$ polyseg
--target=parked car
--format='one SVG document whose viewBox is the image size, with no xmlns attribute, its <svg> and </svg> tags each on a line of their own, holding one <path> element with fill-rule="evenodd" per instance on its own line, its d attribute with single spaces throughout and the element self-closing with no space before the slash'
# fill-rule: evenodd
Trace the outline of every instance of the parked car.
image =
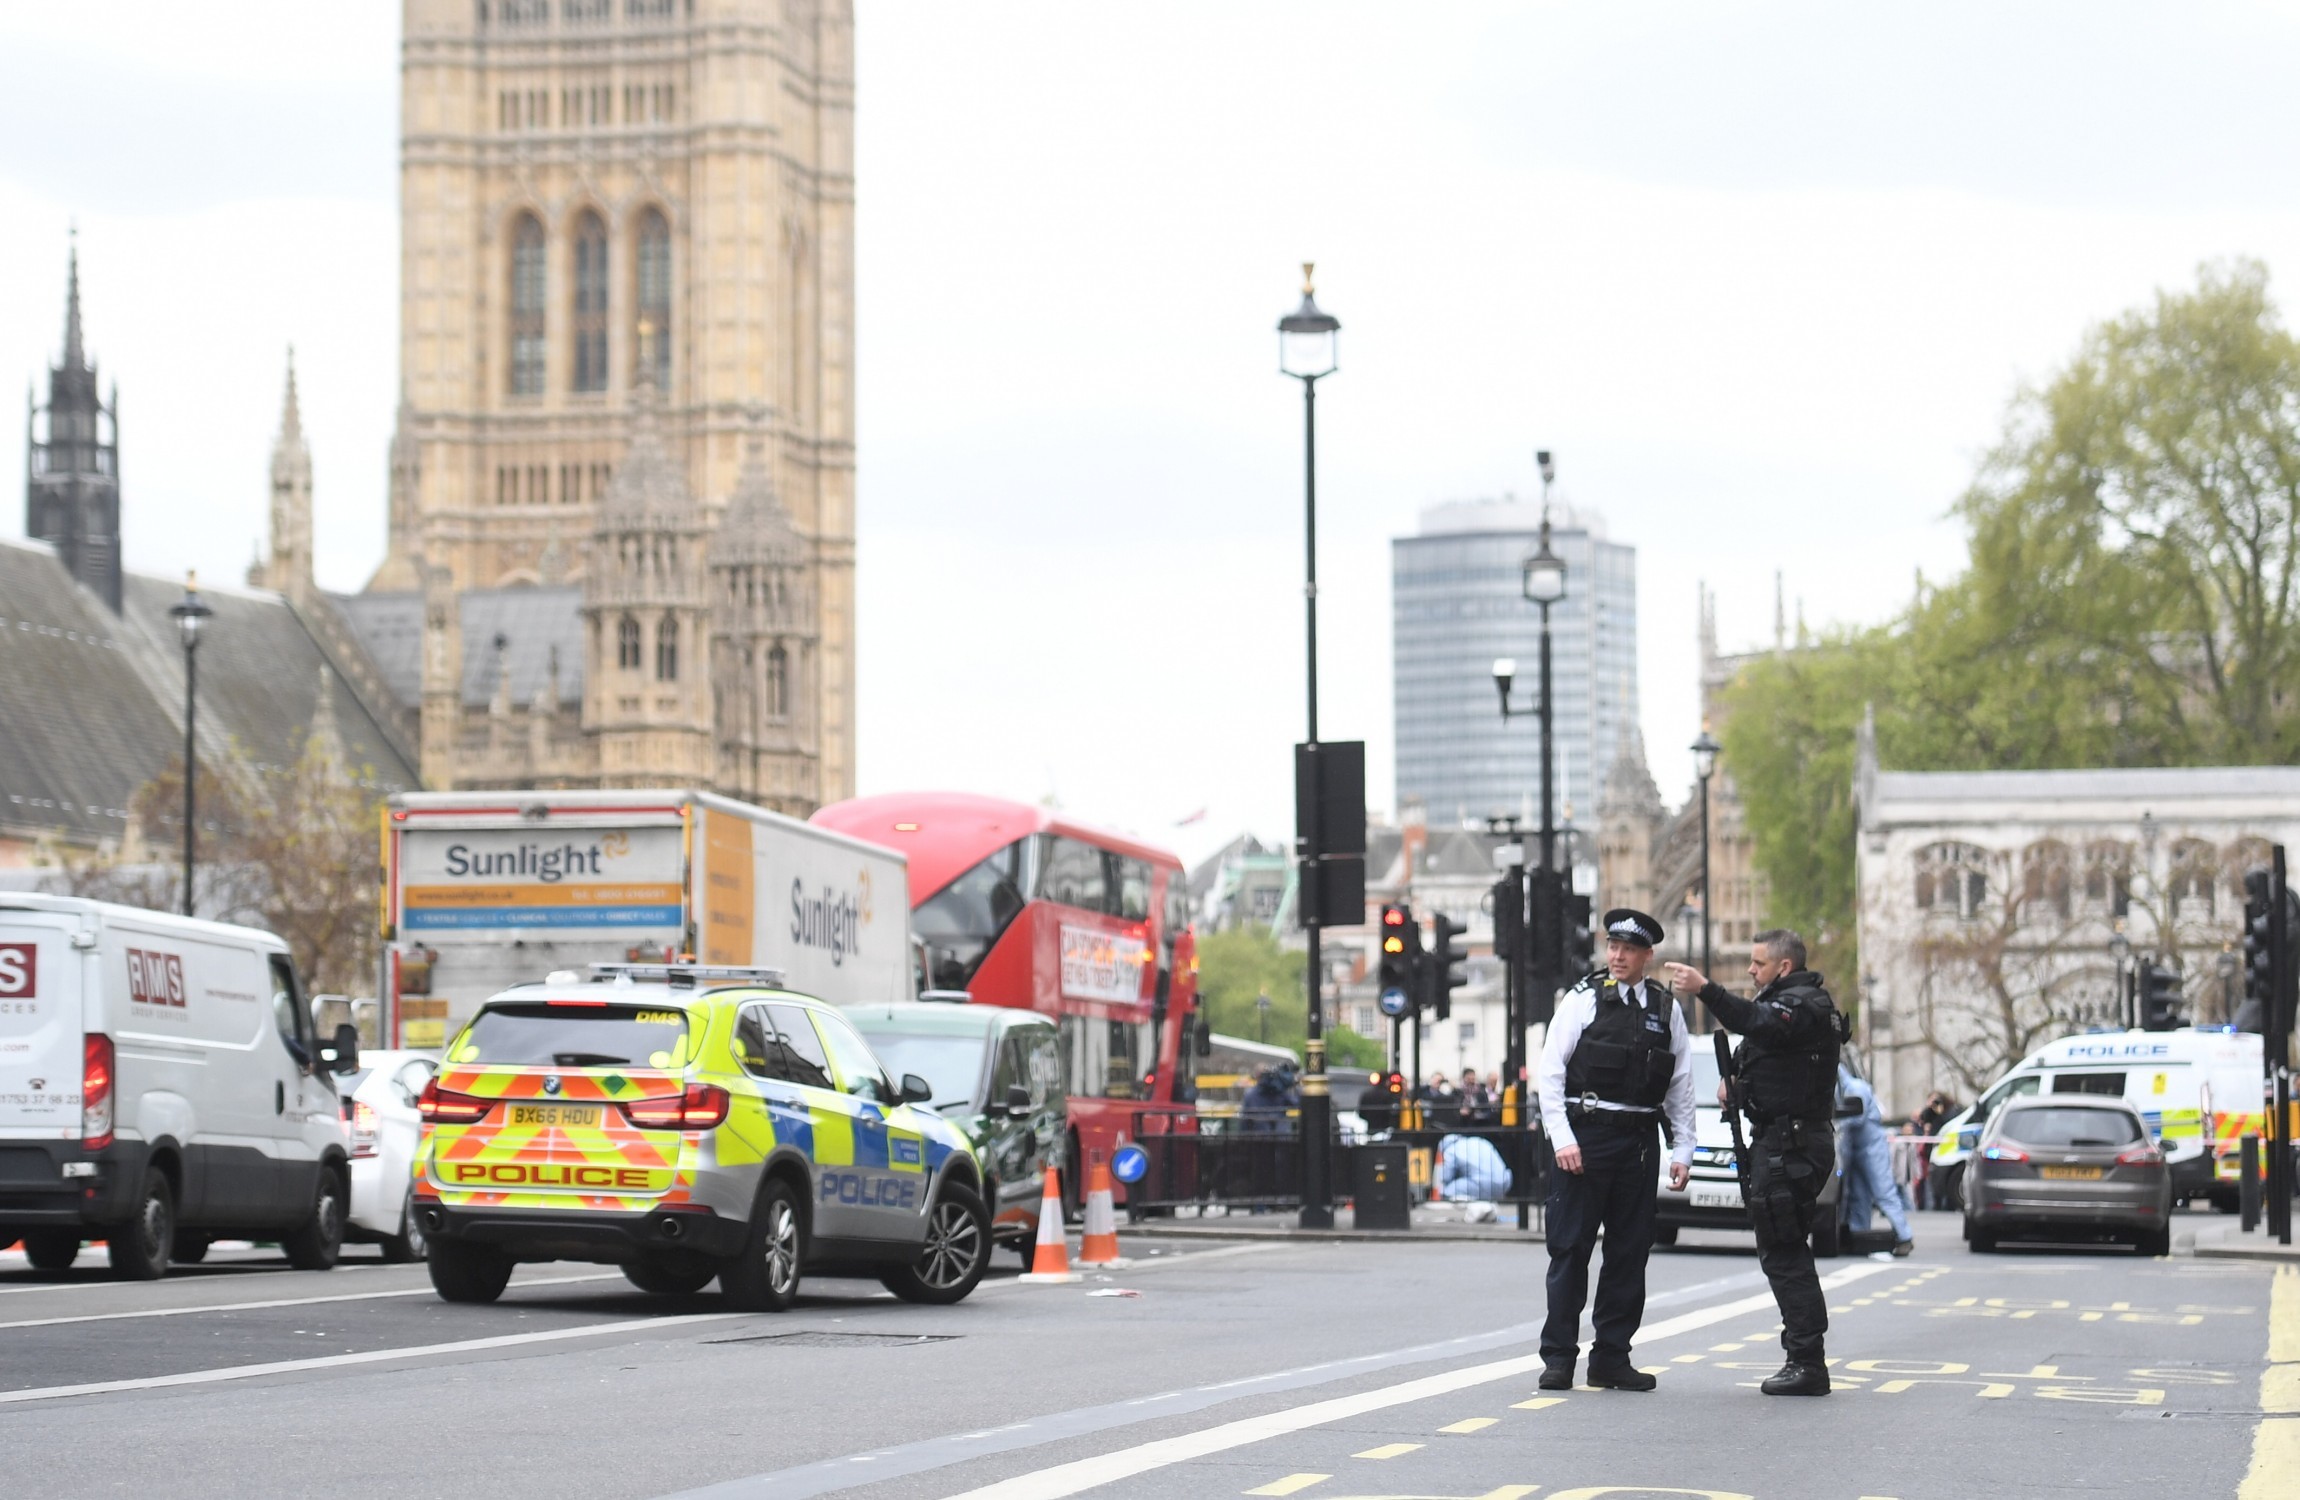
<svg viewBox="0 0 2300 1500">
<path fill-rule="evenodd" d="M 438 1069 L 437 1060 L 425 1052 L 379 1051 L 361 1054 L 359 1070 L 339 1077 L 343 1119 L 349 1136 L 351 1197 L 346 1239 L 382 1245 L 385 1261 L 400 1263 L 419 1261 L 425 1257 L 425 1233 L 413 1206 L 412 1170 L 422 1129 L 417 1100 Z"/>
<path fill-rule="evenodd" d="M 2168 1255 L 2173 1194 L 2172 1173 L 2163 1151 L 2153 1142 L 2140 1112 L 2122 1098 L 2104 1095 L 2054 1094 L 2011 1098 L 1997 1111 L 1965 1169 L 1963 1233 L 1974 1252 L 1992 1252 L 2003 1239 L 2027 1234 L 2058 1239 L 2105 1237 L 2127 1239 L 2146 1256 Z"/>
<path fill-rule="evenodd" d="M 994 1236 L 1030 1262 L 1037 1234 L 1044 1164 L 1053 1159 L 1067 1174 L 1073 1169 L 1063 1158 L 1068 1137 L 1059 1040 L 1055 1025 L 1038 1013 L 1001 1006 L 963 1003 L 937 1001 L 851 1006 L 844 1012 L 894 1074 L 917 1073 L 931 1085 L 930 1106 L 969 1137 L 982 1161 Z M 1075 1200 L 1084 1188 L 1065 1180 L 1065 1196 Z"/>
</svg>

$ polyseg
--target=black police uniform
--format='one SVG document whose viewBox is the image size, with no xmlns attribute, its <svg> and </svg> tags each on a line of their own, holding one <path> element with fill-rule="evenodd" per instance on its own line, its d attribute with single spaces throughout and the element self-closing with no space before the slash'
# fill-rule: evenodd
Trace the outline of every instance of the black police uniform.
<svg viewBox="0 0 2300 1500">
<path fill-rule="evenodd" d="M 1588 1267 L 1602 1227 L 1605 1247 L 1591 1318 L 1594 1335 L 1588 1368 L 1591 1382 L 1649 1391 L 1655 1382 L 1629 1365 L 1629 1351 L 1644 1311 L 1646 1262 L 1653 1242 L 1662 1112 L 1677 1061 L 1670 1047 L 1676 1003 L 1652 975 L 1639 982 L 1636 1000 L 1602 970 L 1575 987 L 1574 996 L 1594 992 L 1593 1014 L 1565 1059 L 1564 1110 L 1582 1156 L 1581 1173 L 1551 1170 L 1546 1207 L 1548 1313 L 1539 1345 L 1546 1367 L 1544 1389 L 1566 1385 L 1578 1354 L 1581 1314 L 1588 1297 Z M 1609 932 L 1629 923 L 1618 935 L 1652 944 L 1662 936 L 1658 923 L 1636 912 L 1607 913 Z M 1593 1108 L 1595 1100 L 1629 1108 Z"/>
<path fill-rule="evenodd" d="M 1827 1313 L 1809 1241 L 1818 1199 L 1835 1166 L 1834 1094 L 1844 1022 L 1817 973 L 1799 968 L 1775 980 L 1751 999 L 1738 998 L 1712 981 L 1698 997 L 1724 1028 L 1746 1037 L 1736 1062 L 1743 1107 L 1755 1128 L 1749 1141 L 1750 1209 L 1760 1248 L 1760 1261 L 1782 1314 L 1782 1343 L 1790 1366 L 1803 1368 L 1809 1381 L 1826 1390 L 1824 1347 Z M 1774 1380 L 1794 1379 L 1787 1368 Z"/>
</svg>

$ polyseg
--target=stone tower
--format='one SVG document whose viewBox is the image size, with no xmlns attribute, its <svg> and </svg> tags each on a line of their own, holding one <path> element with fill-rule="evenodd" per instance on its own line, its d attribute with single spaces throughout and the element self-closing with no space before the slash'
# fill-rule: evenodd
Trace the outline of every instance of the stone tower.
<svg viewBox="0 0 2300 1500">
<path fill-rule="evenodd" d="M 26 535 L 54 546 L 74 579 L 97 595 L 115 615 L 121 610 L 122 587 L 116 387 L 108 402 L 99 397 L 96 367 L 85 356 L 76 248 L 70 254 L 63 357 L 60 366 L 51 367 L 49 398 L 44 406 L 28 397 Z"/>
<path fill-rule="evenodd" d="M 713 785 L 713 709 L 709 652 L 706 547 L 709 531 L 681 466 L 669 451 L 644 380 L 632 440 L 597 509 L 583 586 L 586 651 L 584 724 L 597 735 L 599 786 Z"/>
<path fill-rule="evenodd" d="M 817 701 L 809 689 L 817 669 L 818 626 L 813 590 L 812 548 L 797 532 L 777 496 L 761 437 L 752 437 L 743 474 L 709 547 L 713 679 L 717 710 L 718 784 L 732 795 L 802 818 L 817 805 L 818 763 L 811 750 Z"/>
<path fill-rule="evenodd" d="M 709 529 L 733 498 L 753 427 L 764 427 L 762 463 L 803 551 L 811 666 L 803 678 L 806 755 L 820 801 L 850 795 L 853 782 L 853 56 L 851 0 L 403 0 L 402 401 L 393 447 L 389 553 L 370 589 L 408 591 L 442 567 L 457 592 L 539 581 L 551 537 L 601 535 L 609 483 L 635 456 L 639 385 L 657 388 L 662 455 L 691 488 L 694 523 Z M 707 773 L 708 757 L 689 773 L 670 763 L 599 767 L 610 782 Z M 616 743 L 668 747 L 654 690 L 639 695 L 646 736 Z M 714 715 L 704 696 L 686 728 L 708 743 Z M 626 694 L 589 682 L 585 698 L 613 709 Z M 682 648 L 704 680 L 703 641 Z"/>
<path fill-rule="evenodd" d="M 299 604 L 309 602 L 315 590 L 313 547 L 313 475 L 311 453 L 301 425 L 292 347 L 289 352 L 281 425 L 271 462 L 270 553 L 268 561 L 251 572 L 250 584 L 280 592 Z"/>
</svg>

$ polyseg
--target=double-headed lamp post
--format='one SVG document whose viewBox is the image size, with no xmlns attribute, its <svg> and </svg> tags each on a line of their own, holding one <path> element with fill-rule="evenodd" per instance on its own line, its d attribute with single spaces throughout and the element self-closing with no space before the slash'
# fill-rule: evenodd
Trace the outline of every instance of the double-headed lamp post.
<svg viewBox="0 0 2300 1500">
<path fill-rule="evenodd" d="M 185 658 L 186 677 L 181 911 L 186 917 L 194 914 L 196 744 L 195 739 L 196 683 L 196 654 L 205 622 L 212 617 L 214 611 L 199 598 L 195 572 L 188 572 L 183 599 L 169 611 L 177 626 Z"/>
<path fill-rule="evenodd" d="M 1301 1082 L 1301 1124 L 1304 1178 L 1301 1223 L 1305 1228 L 1330 1228 L 1334 1223 L 1329 1158 L 1331 1115 L 1323 1035 L 1323 967 L 1320 948 L 1323 798 L 1314 787 L 1305 804 L 1311 811 L 1305 828 L 1298 889 L 1306 940 L 1307 1018 L 1304 1073 Z M 1315 397 L 1317 381 L 1338 371 L 1338 319 L 1320 309 L 1314 301 L 1314 263 L 1303 263 L 1302 299 L 1297 309 L 1279 320 L 1281 372 L 1302 382 L 1305 405 L 1305 485 L 1307 742 L 1311 767 L 1318 766 L 1318 685 L 1315 448 Z"/>
<path fill-rule="evenodd" d="M 1700 786 L 1701 846 L 1701 936 L 1702 972 L 1707 975 L 1713 970 L 1712 939 L 1710 798 L 1710 783 L 1715 770 L 1720 748 L 1705 723 L 1691 749 Z"/>
</svg>

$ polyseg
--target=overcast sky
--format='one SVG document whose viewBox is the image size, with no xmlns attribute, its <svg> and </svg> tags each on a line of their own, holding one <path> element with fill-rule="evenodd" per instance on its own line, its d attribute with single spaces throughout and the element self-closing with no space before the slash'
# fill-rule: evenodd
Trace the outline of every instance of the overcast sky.
<svg viewBox="0 0 2300 1500">
<path fill-rule="evenodd" d="M 1300 390 L 1275 372 L 1274 321 L 1297 297 L 1298 261 L 1316 259 L 1321 302 L 1343 320 L 1343 369 L 1320 398 L 1324 733 L 1371 741 L 1369 801 L 1390 802 L 1387 543 L 1433 501 L 1536 490 L 1532 450 L 1557 451 L 1560 491 L 1638 548 L 1642 717 L 1665 796 L 1682 796 L 1695 724 L 1695 585 L 1712 583 L 1728 648 L 1770 638 L 1776 567 L 1812 624 L 1875 621 L 1963 552 L 1947 512 L 2020 382 L 2048 375 L 2089 325 L 2233 253 L 2300 266 L 2300 11 L 2257 4 L 1791 5 L 1002 4 L 861 0 L 858 51 L 861 770 L 864 791 L 935 785 L 1040 797 L 1199 852 L 1239 829 L 1288 833 L 1288 743 L 1301 733 Z M 67 222 L 78 219 L 90 346 L 121 392 L 128 564 L 237 581 L 261 535 L 286 344 L 295 343 L 316 470 L 321 581 L 357 589 L 379 559 L 396 366 L 397 5 L 381 0 L 83 0 L 0 12 L 0 361 L 29 385 L 58 351 Z"/>
</svg>

